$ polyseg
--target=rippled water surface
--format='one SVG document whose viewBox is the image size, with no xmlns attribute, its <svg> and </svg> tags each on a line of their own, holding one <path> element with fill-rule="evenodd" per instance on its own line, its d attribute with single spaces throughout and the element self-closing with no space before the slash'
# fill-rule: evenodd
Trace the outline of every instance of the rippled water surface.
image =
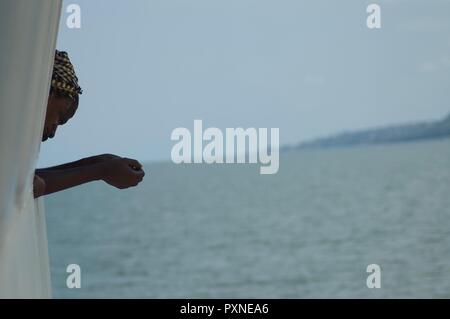
<svg viewBox="0 0 450 319">
<path fill-rule="evenodd" d="M 450 140 L 430 142 L 288 153 L 281 156 L 279 173 L 275 175 L 259 175 L 259 165 L 177 165 L 170 163 L 146 164 L 147 177 L 140 187 L 119 192 L 100 183 L 88 185 L 50 196 L 46 199 L 47 219 L 54 297 L 67 298 L 140 297 L 163 298 L 256 298 L 355 297 L 359 298 L 400 297 L 450 297 Z M 382 289 L 368 289 L 366 285 L 366 266 L 374 262 L 382 267 Z M 82 270 L 82 289 L 66 288 L 66 266 L 72 263 L 79 264 Z"/>
</svg>

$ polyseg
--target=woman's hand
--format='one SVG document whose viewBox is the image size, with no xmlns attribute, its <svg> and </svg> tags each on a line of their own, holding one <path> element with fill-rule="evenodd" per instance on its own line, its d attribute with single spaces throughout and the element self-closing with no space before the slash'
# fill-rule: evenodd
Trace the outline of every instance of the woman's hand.
<svg viewBox="0 0 450 319">
<path fill-rule="evenodd" d="M 33 183 L 33 190 L 34 198 L 37 198 L 45 194 L 45 189 L 46 185 L 44 180 L 37 175 L 35 173 Z"/>
<path fill-rule="evenodd" d="M 108 159 L 106 156 L 103 161 L 102 161 L 97 164 L 100 168 L 100 179 L 113 186 L 117 188 L 122 189 L 135 186 L 140 183 L 143 179 L 145 175 L 144 171 L 142 169 L 142 165 L 137 161 L 133 159 L 125 158 L 118 157 L 114 155 Z M 109 153 L 104 155 L 110 155 Z"/>
</svg>

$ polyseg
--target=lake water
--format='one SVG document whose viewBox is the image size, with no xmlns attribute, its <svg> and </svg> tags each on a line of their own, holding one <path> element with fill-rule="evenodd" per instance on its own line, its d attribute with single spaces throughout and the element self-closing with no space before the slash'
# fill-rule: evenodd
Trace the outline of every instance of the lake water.
<svg viewBox="0 0 450 319">
<path fill-rule="evenodd" d="M 47 219 L 54 297 L 59 298 L 279 298 L 311 298 L 450 297 L 450 140 L 288 153 L 281 156 L 279 173 L 275 175 L 259 175 L 259 165 L 177 165 L 170 163 L 145 164 L 146 178 L 140 187 L 123 191 L 116 190 L 101 183 L 95 183 L 46 197 Z M 67 289 L 66 284 L 66 266 L 72 263 L 80 265 L 82 273 L 81 289 Z M 366 266 L 373 263 L 381 266 L 381 289 L 368 289 L 366 285 Z"/>
</svg>

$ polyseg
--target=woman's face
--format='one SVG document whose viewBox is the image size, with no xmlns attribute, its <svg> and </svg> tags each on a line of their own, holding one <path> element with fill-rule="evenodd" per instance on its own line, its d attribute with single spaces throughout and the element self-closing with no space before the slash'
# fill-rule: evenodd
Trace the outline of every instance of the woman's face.
<svg viewBox="0 0 450 319">
<path fill-rule="evenodd" d="M 53 138 L 55 135 L 58 126 L 66 123 L 69 119 L 73 117 L 77 109 L 76 103 L 68 98 L 56 96 L 53 92 L 49 97 L 48 101 L 42 141 L 45 141 L 49 138 Z"/>
</svg>

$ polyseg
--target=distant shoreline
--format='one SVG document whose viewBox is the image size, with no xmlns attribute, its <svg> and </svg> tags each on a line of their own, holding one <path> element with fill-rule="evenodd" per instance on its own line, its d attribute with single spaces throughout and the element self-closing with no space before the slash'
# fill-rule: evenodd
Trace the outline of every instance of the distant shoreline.
<svg viewBox="0 0 450 319">
<path fill-rule="evenodd" d="M 433 121 L 421 122 L 409 124 L 392 125 L 388 126 L 342 133 L 305 142 L 292 145 L 288 145 L 281 148 L 282 152 L 297 150 L 320 149 L 336 148 L 360 146 L 405 143 L 419 141 L 424 141 L 450 138 L 450 114 L 441 120 Z"/>
</svg>

